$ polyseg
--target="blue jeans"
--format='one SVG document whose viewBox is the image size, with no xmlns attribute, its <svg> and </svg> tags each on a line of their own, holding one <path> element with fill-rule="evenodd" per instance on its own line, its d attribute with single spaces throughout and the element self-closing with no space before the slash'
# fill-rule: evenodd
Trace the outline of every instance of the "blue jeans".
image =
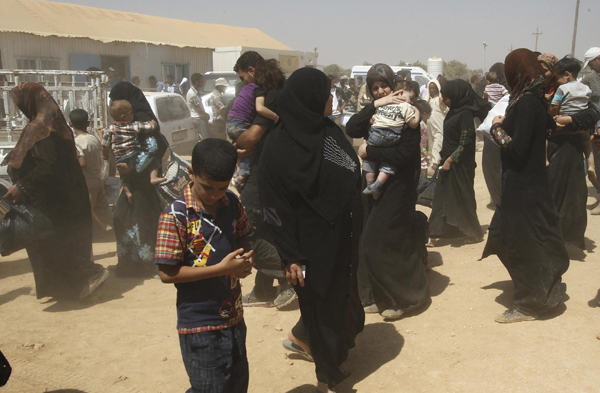
<svg viewBox="0 0 600 393">
<path fill-rule="evenodd" d="M 393 146 L 399 143 L 401 135 L 389 129 L 372 127 L 370 128 L 367 140 L 367 145 L 377 147 L 388 147 Z M 363 171 L 372 173 L 383 172 L 389 174 L 395 174 L 397 168 L 391 165 L 365 159 L 363 162 Z"/>
<path fill-rule="evenodd" d="M 183 361 L 190 380 L 191 388 L 185 393 L 246 393 L 248 389 L 249 377 L 249 370 L 245 344 L 246 340 L 246 326 L 243 320 L 239 323 L 229 328 L 205 332 L 179 335 Z"/>
</svg>

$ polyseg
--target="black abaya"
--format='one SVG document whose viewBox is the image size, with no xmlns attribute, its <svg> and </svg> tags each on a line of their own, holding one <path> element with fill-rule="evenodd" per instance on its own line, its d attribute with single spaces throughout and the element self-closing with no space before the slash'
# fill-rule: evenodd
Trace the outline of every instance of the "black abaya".
<svg viewBox="0 0 600 393">
<path fill-rule="evenodd" d="M 558 211 L 564 241 L 571 243 L 581 249 L 585 249 L 584 237 L 587 225 L 587 210 L 586 206 L 588 193 L 582 141 L 580 135 L 565 132 L 561 133 L 556 132 L 548 138 L 548 160 L 551 164 L 548 168 L 548 176 L 554 202 Z"/>
<path fill-rule="evenodd" d="M 515 307 L 522 313 L 528 315 L 538 315 L 558 305 L 562 302 L 567 286 L 561 282 L 561 277 L 569 267 L 569 261 L 562 237 L 557 210 L 553 202 L 545 164 L 545 145 L 549 119 L 546 110 L 539 100 L 533 95 L 525 95 L 519 100 L 503 122 L 503 129 L 514 139 L 502 152 L 503 183 L 502 198 L 490 225 L 488 240 L 483 254 L 483 258 L 494 254 L 498 256 L 508 271 L 515 285 L 514 300 Z"/>
<path fill-rule="evenodd" d="M 52 132 L 49 137 L 37 142 L 27 153 L 18 172 L 18 179 L 28 192 L 29 203 L 48 216 L 57 232 L 45 240 L 37 240 L 27 247 L 27 252 L 32 265 L 38 298 L 49 296 L 57 298 L 77 298 L 84 287 L 93 277 L 102 273 L 103 267 L 92 262 L 92 216 L 86 182 L 76 157 L 67 143 L 58 133 Z"/>
<path fill-rule="evenodd" d="M 470 111 L 463 111 L 453 116 L 447 116 L 444 123 L 444 139 L 441 157 L 443 164 L 451 155 L 455 161 L 448 171 L 441 170 L 435 191 L 431 215 L 429 220 L 430 226 L 430 234 L 432 238 L 469 236 L 475 238 L 482 238 L 483 234 L 476 212 L 477 207 L 474 190 L 474 183 L 476 163 L 475 158 L 475 132 L 473 116 Z M 456 154 L 458 149 L 462 150 L 461 154 Z"/>
<path fill-rule="evenodd" d="M 384 186 L 382 194 L 367 210 L 368 215 L 361 241 L 360 259 L 361 263 L 359 278 L 363 305 L 376 303 L 380 310 L 395 309 L 408 309 L 422 304 L 427 297 L 428 288 L 425 271 L 425 265 L 427 260 L 426 241 L 427 220 L 423 214 L 415 210 L 417 196 L 416 187 L 420 169 L 420 130 L 404 130 L 399 144 L 388 148 L 367 147 L 367 154 L 370 160 L 390 163 L 398 168 L 396 174 L 391 176 Z M 346 126 L 347 134 L 354 138 L 366 138 L 370 125 L 370 120 L 375 112 L 374 104 L 369 104 L 360 112 L 352 117 Z"/>
<path fill-rule="evenodd" d="M 122 190 L 116 203 L 114 214 L 114 227 L 117 245 L 118 262 L 116 272 L 118 276 L 152 277 L 155 273 L 154 254 L 158 224 L 158 219 L 162 211 L 160 199 L 155 188 L 150 182 L 150 167 L 140 173 L 133 173 L 129 175 L 131 183 L 129 188 L 133 196 L 131 204 L 123 190 Z M 115 85 L 110 92 L 110 99 L 115 100 L 126 100 L 130 102 L 133 108 L 135 120 L 142 121 L 157 120 L 151 108 L 141 90 L 128 82 L 122 82 Z M 142 135 L 140 139 L 155 138 L 159 149 L 154 153 L 160 162 L 169 144 L 158 129 L 150 133 Z"/>
</svg>

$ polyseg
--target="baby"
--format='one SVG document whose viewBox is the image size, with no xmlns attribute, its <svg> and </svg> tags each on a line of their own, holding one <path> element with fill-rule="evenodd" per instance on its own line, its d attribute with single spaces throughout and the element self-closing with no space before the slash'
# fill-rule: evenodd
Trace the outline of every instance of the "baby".
<svg viewBox="0 0 600 393">
<path fill-rule="evenodd" d="M 415 129 L 419 126 L 420 120 L 420 112 L 410 104 L 418 95 L 418 89 L 409 81 L 398 81 L 394 87 L 394 91 L 401 91 L 400 95 L 407 101 L 399 104 L 391 104 L 377 108 L 375 115 L 372 118 L 372 125 L 369 131 L 367 142 L 368 146 L 381 147 L 387 147 L 395 145 L 399 143 L 403 131 L 408 127 Z M 381 163 L 367 160 L 363 160 L 363 169 L 366 173 L 367 186 L 362 194 L 373 195 L 374 199 L 378 199 L 382 191 L 384 185 L 391 175 L 395 174 L 396 168 L 386 163 Z"/>
<path fill-rule="evenodd" d="M 122 184 L 129 201 L 132 202 L 132 195 L 128 187 L 130 180 L 131 172 L 141 172 L 150 166 L 152 168 L 150 183 L 156 185 L 166 181 L 166 179 L 157 177 L 160 166 L 160 162 L 153 155 L 151 151 L 144 151 L 138 138 L 140 133 L 146 133 L 154 131 L 158 126 L 155 120 L 147 122 L 138 122 L 134 121 L 133 109 L 128 100 L 116 100 L 111 103 L 110 110 L 110 115 L 116 121 L 103 133 L 102 145 L 104 149 L 103 154 L 106 160 L 108 157 L 108 149 L 112 148 L 117 164 L 126 164 L 129 170 L 125 171 L 119 170 Z"/>
</svg>

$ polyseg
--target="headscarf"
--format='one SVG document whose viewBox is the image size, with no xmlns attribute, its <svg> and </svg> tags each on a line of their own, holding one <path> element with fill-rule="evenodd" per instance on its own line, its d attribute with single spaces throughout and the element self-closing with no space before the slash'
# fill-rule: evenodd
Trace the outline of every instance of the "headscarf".
<svg viewBox="0 0 600 393">
<path fill-rule="evenodd" d="M 513 51 L 506 56 L 505 63 L 505 73 L 508 85 L 511 87 L 511 97 L 507 113 L 516 103 L 520 98 L 527 94 L 532 94 L 539 98 L 546 108 L 548 104 L 544 97 L 543 89 L 545 80 L 544 77 L 544 71 L 536 55 L 528 49 L 522 48 Z"/>
<path fill-rule="evenodd" d="M 128 100 L 132 106 L 135 120 L 143 122 L 153 120 L 158 121 L 142 91 L 134 85 L 128 82 L 123 81 L 116 84 L 111 90 L 109 96 L 112 101 L 121 100 Z"/>
<path fill-rule="evenodd" d="M 470 84 L 464 80 L 460 79 L 457 79 L 446 82 L 442 87 L 441 93 L 447 98 L 451 99 L 450 108 L 447 117 L 447 119 L 466 110 L 470 111 L 474 117 L 478 117 L 482 121 L 486 118 L 487 114 L 491 108 L 491 104 L 477 95 Z"/>
<path fill-rule="evenodd" d="M 30 121 L 23 130 L 16 145 L 10 153 L 3 159 L 2 165 L 7 165 L 14 169 L 19 169 L 28 151 L 38 142 L 50 136 L 51 132 L 55 132 L 63 138 L 72 148 L 73 154 L 76 154 L 73 132 L 67 123 L 62 112 L 53 98 L 43 86 L 37 83 L 31 82 L 27 82 L 12 89 L 10 93 L 13 101 L 16 105 Z"/>
<path fill-rule="evenodd" d="M 270 165 L 273 171 L 280 174 L 288 189 L 297 190 L 307 202 L 319 215 L 332 224 L 339 219 L 348 207 L 360 177 L 360 168 L 358 158 L 352 147 L 341 130 L 332 120 L 323 117 L 326 105 L 329 99 L 331 82 L 322 71 L 309 68 L 301 68 L 293 73 L 287 81 L 280 95 L 278 103 L 280 122 L 268 138 L 261 157 L 261 165 Z"/>
<path fill-rule="evenodd" d="M 558 61 L 558 58 L 552 54 L 548 53 L 543 53 L 538 56 L 538 61 L 539 61 L 545 64 L 553 74 L 554 70 L 555 66 Z"/>
<path fill-rule="evenodd" d="M 441 86 L 439 81 L 435 79 L 427 83 L 427 86 L 425 100 L 429 102 L 430 99 L 438 99 L 440 98 L 441 90 Z M 429 89 L 429 85 L 432 84 L 432 83 L 436 85 L 438 89 L 438 96 L 434 97 L 431 97 L 430 94 Z"/>
<path fill-rule="evenodd" d="M 397 78 L 392 69 L 388 65 L 381 63 L 379 63 L 372 66 L 368 71 L 366 79 L 368 93 L 372 98 L 372 89 L 373 85 L 376 81 L 380 81 L 386 83 L 393 91 L 395 84 Z"/>
<path fill-rule="evenodd" d="M 556 90 L 556 83 L 557 81 L 554 75 L 554 71 L 556 63 L 558 62 L 558 58 L 552 54 L 548 53 L 544 53 L 538 56 L 538 61 L 545 64 L 548 69 L 552 74 L 551 80 L 546 82 L 546 86 L 544 88 L 544 92 L 547 98 L 553 96 Z"/>
</svg>

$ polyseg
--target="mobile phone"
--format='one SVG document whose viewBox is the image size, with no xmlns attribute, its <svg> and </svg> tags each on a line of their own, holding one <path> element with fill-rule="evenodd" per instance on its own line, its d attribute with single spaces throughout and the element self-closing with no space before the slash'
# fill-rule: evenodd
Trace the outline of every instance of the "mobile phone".
<svg viewBox="0 0 600 393">
<path fill-rule="evenodd" d="M 593 139 L 600 139 L 600 135 L 595 133 L 594 135 L 593 133 Z"/>
</svg>

